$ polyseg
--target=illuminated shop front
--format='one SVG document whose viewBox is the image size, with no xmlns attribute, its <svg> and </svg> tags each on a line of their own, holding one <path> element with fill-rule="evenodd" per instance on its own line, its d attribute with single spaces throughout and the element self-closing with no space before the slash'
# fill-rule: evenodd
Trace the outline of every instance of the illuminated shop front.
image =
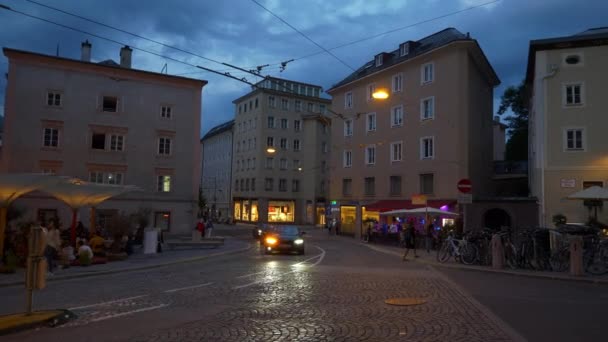
<svg viewBox="0 0 608 342">
<path fill-rule="evenodd" d="M 258 212 L 258 200 L 241 199 L 243 200 L 235 199 L 234 204 L 234 219 L 240 221 L 253 222 L 257 222 L 259 217 Z"/>
<path fill-rule="evenodd" d="M 355 235 L 356 208 L 355 206 L 340 206 L 340 233 L 346 235 Z"/>
<path fill-rule="evenodd" d="M 272 201 L 272 200 L 268 202 L 268 222 L 295 222 L 295 201 Z"/>
</svg>

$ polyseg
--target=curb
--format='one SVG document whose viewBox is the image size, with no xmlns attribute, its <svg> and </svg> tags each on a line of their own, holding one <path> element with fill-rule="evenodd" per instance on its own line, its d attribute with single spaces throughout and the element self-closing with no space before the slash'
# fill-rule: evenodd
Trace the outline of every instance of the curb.
<svg viewBox="0 0 608 342">
<path fill-rule="evenodd" d="M 68 280 L 72 279 L 93 277 L 97 276 L 135 271 L 158 268 L 162 267 L 199 261 L 214 257 L 240 253 L 246 251 L 252 248 L 253 244 L 249 243 L 246 247 L 224 252 L 215 253 L 203 256 L 183 259 L 163 263 L 141 266 L 129 267 L 111 270 L 93 272 L 89 273 L 49 277 L 45 280 L 50 281 Z M 19 285 L 23 285 L 25 280 L 1 283 L 0 284 L 0 288 Z"/>
<path fill-rule="evenodd" d="M 453 264 L 445 264 L 436 262 L 417 259 L 416 262 L 437 267 L 457 269 L 476 272 L 503 274 L 514 276 L 544 279 L 589 283 L 601 285 L 608 285 L 608 279 L 580 278 L 576 278 L 573 276 L 555 275 L 528 273 L 526 273 L 508 270 L 499 270 L 491 268 L 484 268 L 472 266 Z M 373 250 L 384 253 L 399 256 L 401 256 L 401 253 L 383 248 L 382 247 L 361 243 L 361 245 L 364 245 Z"/>
<path fill-rule="evenodd" d="M 55 327 L 66 323 L 70 320 L 75 319 L 77 316 L 69 310 L 63 309 L 56 310 L 49 310 L 52 311 L 57 311 L 57 314 L 51 317 L 47 318 L 43 320 L 32 322 L 24 324 L 16 324 L 15 326 L 3 329 L 0 329 L 0 336 L 11 334 L 26 330 L 32 329 L 43 326 Z M 11 315 L 2 315 L 5 316 L 13 316 Z"/>
</svg>

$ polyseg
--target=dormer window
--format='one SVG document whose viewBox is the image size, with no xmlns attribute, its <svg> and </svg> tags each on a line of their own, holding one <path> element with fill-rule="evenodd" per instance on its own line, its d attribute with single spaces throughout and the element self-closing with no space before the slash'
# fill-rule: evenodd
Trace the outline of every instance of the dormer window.
<svg viewBox="0 0 608 342">
<path fill-rule="evenodd" d="M 383 54 L 380 54 L 375 57 L 375 66 L 378 67 L 382 65 L 383 63 Z"/>
<path fill-rule="evenodd" d="M 409 44 L 405 43 L 400 45 L 400 56 L 405 56 L 409 54 Z"/>
</svg>

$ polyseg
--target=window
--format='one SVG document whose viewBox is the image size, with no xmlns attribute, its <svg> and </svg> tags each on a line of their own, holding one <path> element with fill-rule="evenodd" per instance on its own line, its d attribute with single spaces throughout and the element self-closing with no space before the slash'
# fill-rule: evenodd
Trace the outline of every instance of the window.
<svg viewBox="0 0 608 342">
<path fill-rule="evenodd" d="M 402 73 L 398 73 L 392 77 L 392 91 L 395 92 L 401 92 L 403 88 L 403 77 Z"/>
<path fill-rule="evenodd" d="M 571 129 L 565 129 L 564 133 L 565 151 L 584 151 L 585 149 L 584 128 L 573 128 Z"/>
<path fill-rule="evenodd" d="M 251 178 L 251 191 L 256 191 L 256 180 L 255 178 Z"/>
<path fill-rule="evenodd" d="M 372 146 L 367 146 L 365 150 L 365 162 L 367 165 L 371 165 L 375 164 L 375 155 L 376 149 L 375 145 L 370 145 Z"/>
<path fill-rule="evenodd" d="M 325 192 L 325 180 L 321 180 L 323 181 L 320 181 L 319 188 L 319 192 L 322 194 L 326 193 Z"/>
<path fill-rule="evenodd" d="M 300 151 L 300 143 L 299 139 L 294 139 L 293 143 L 293 147 L 294 151 Z"/>
<path fill-rule="evenodd" d="M 59 92 L 48 92 L 47 95 L 47 106 L 60 107 L 62 103 L 61 102 L 62 98 L 62 94 Z"/>
<path fill-rule="evenodd" d="M 240 171 L 240 160 L 237 160 L 236 163 L 236 170 L 237 172 Z"/>
<path fill-rule="evenodd" d="M 292 179 L 292 192 L 299 192 L 300 190 L 300 184 L 299 180 L 294 179 L 293 181 Z"/>
<path fill-rule="evenodd" d="M 154 227 L 158 227 L 159 228 L 163 231 L 170 231 L 171 223 L 171 212 L 165 211 L 162 211 L 158 212 L 154 212 Z"/>
<path fill-rule="evenodd" d="M 583 85 L 579 83 L 580 84 L 570 84 L 564 85 L 564 102 L 565 106 L 579 106 L 583 105 Z"/>
<path fill-rule="evenodd" d="M 370 113 L 365 117 L 367 118 L 366 123 L 366 131 L 368 132 L 377 130 L 376 129 L 376 113 Z"/>
<path fill-rule="evenodd" d="M 288 127 L 288 119 L 284 118 L 282 119 L 281 120 L 281 128 L 283 129 L 287 129 Z"/>
<path fill-rule="evenodd" d="M 603 182 L 601 181 L 583 181 L 583 185 L 582 183 L 583 189 L 586 189 L 593 186 L 603 187 Z"/>
<path fill-rule="evenodd" d="M 237 180 L 239 179 L 235 180 L 234 191 L 238 191 L 239 180 Z"/>
<path fill-rule="evenodd" d="M 171 119 L 172 115 L 172 107 L 170 106 L 165 105 L 161 106 L 161 118 L 170 119 Z"/>
<path fill-rule="evenodd" d="M 271 169 L 273 168 L 273 164 L 274 158 L 270 157 L 269 156 L 266 160 L 266 169 Z"/>
<path fill-rule="evenodd" d="M 300 112 L 302 109 L 302 104 L 300 100 L 296 100 L 295 103 L 295 110 L 296 112 Z"/>
<path fill-rule="evenodd" d="M 273 96 L 269 96 L 268 99 L 268 103 L 270 108 L 276 108 L 276 106 L 275 97 Z"/>
<path fill-rule="evenodd" d="M 401 176 L 390 176 L 390 192 L 389 194 L 394 196 L 397 195 L 401 195 L 402 187 L 402 180 Z"/>
<path fill-rule="evenodd" d="M 268 116 L 267 121 L 267 128 L 275 128 L 275 121 L 273 116 Z"/>
<path fill-rule="evenodd" d="M 391 162 L 403 161 L 402 160 L 402 143 L 400 140 L 399 142 L 395 142 L 391 143 Z"/>
<path fill-rule="evenodd" d="M 423 194 L 433 194 L 434 192 L 434 175 L 432 174 L 421 174 L 420 177 L 420 193 Z"/>
<path fill-rule="evenodd" d="M 307 105 L 307 111 L 311 113 L 315 112 L 314 111 L 314 104 L 309 102 Z"/>
<path fill-rule="evenodd" d="M 247 160 L 247 169 L 248 171 L 251 167 L 251 160 L 249 157 Z"/>
<path fill-rule="evenodd" d="M 285 179 L 279 179 L 279 191 L 283 192 L 287 191 L 287 180 Z"/>
<path fill-rule="evenodd" d="M 351 119 L 346 119 L 348 120 L 344 120 L 344 136 L 352 136 L 353 134 L 353 120 Z"/>
<path fill-rule="evenodd" d="M 326 105 L 324 104 L 319 104 L 319 112 L 322 114 L 326 114 Z"/>
<path fill-rule="evenodd" d="M 245 191 L 249 191 L 250 181 L 250 179 L 248 178 L 246 179 L 245 180 Z"/>
<path fill-rule="evenodd" d="M 301 121 L 299 120 L 294 120 L 294 130 L 297 132 L 301 131 Z"/>
<path fill-rule="evenodd" d="M 375 195 L 375 178 L 373 177 L 365 177 L 364 180 L 364 194 L 367 196 L 371 196 Z"/>
<path fill-rule="evenodd" d="M 169 175 L 159 175 L 157 178 L 157 191 L 160 192 L 170 192 L 171 190 L 171 185 L 172 177 Z"/>
<path fill-rule="evenodd" d="M 258 108 L 258 98 L 255 98 L 254 104 L 254 108 Z"/>
<path fill-rule="evenodd" d="M 106 135 L 103 133 L 94 133 L 92 134 L 91 143 L 91 148 L 93 149 L 104 150 L 105 148 L 105 141 Z"/>
<path fill-rule="evenodd" d="M 242 112 L 242 107 L 240 104 L 238 107 L 238 113 L 241 114 Z"/>
<path fill-rule="evenodd" d="M 374 83 L 367 85 L 367 99 L 368 101 L 373 100 L 373 94 L 375 93 L 376 89 L 376 84 Z"/>
<path fill-rule="evenodd" d="M 248 112 L 247 111 L 247 103 L 244 103 L 243 108 L 244 113 Z"/>
<path fill-rule="evenodd" d="M 249 150 L 251 150 L 253 146 L 252 143 L 252 139 L 248 139 L 248 145 L 247 143 L 248 149 Z"/>
<path fill-rule="evenodd" d="M 421 120 L 433 119 L 434 117 L 434 97 L 430 97 L 421 100 L 421 104 L 420 113 Z"/>
<path fill-rule="evenodd" d="M 252 170 L 255 170 L 256 168 L 256 158 L 252 158 Z"/>
<path fill-rule="evenodd" d="M 432 63 L 427 63 L 422 66 L 421 71 L 421 76 L 422 84 L 429 83 L 434 81 L 434 64 Z"/>
<path fill-rule="evenodd" d="M 281 109 L 284 110 L 288 110 L 289 108 L 289 103 L 288 99 L 281 99 Z"/>
<path fill-rule="evenodd" d="M 287 168 L 287 159 L 283 158 L 281 159 L 280 160 L 280 169 L 282 170 L 286 170 Z"/>
<path fill-rule="evenodd" d="M 346 93 L 345 94 L 345 108 L 348 109 L 353 108 L 353 94 L 352 92 L 348 92 Z"/>
<path fill-rule="evenodd" d="M 251 112 L 253 104 L 251 100 L 249 102 L 249 109 Z"/>
<path fill-rule="evenodd" d="M 90 172 L 89 175 L 89 181 L 93 183 L 100 183 L 100 184 L 104 182 L 104 176 L 102 172 Z"/>
<path fill-rule="evenodd" d="M 236 147 L 236 151 L 239 152 L 240 150 L 240 142 L 237 142 Z"/>
<path fill-rule="evenodd" d="M 322 124 L 323 130 L 323 134 L 328 134 L 329 132 L 329 126 L 326 124 Z"/>
<path fill-rule="evenodd" d="M 116 135 L 112 134 L 110 137 L 110 150 L 113 151 L 123 151 L 124 149 L 124 136 L 120 135 Z"/>
<path fill-rule="evenodd" d="M 285 138 L 281 138 L 280 141 L 280 148 L 283 149 L 287 149 L 288 147 L 287 139 Z"/>
<path fill-rule="evenodd" d="M 103 96 L 102 109 L 103 112 L 117 112 L 118 104 L 118 98 L 114 96 Z"/>
<path fill-rule="evenodd" d="M 343 179 L 342 182 L 342 192 L 343 196 L 348 196 L 352 195 L 352 179 Z"/>
<path fill-rule="evenodd" d="M 420 139 L 420 159 L 433 159 L 434 157 L 434 137 L 424 137 Z"/>
<path fill-rule="evenodd" d="M 272 137 L 267 137 L 267 147 L 274 147 L 274 138 Z"/>
<path fill-rule="evenodd" d="M 384 55 L 380 54 L 376 56 L 375 57 L 375 66 L 378 67 L 382 65 L 383 63 L 383 56 Z"/>
<path fill-rule="evenodd" d="M 274 185 L 274 179 L 272 178 L 265 178 L 265 190 L 268 191 L 273 191 Z"/>
<path fill-rule="evenodd" d="M 108 184 L 119 185 L 123 184 L 123 174 L 121 173 L 108 173 L 107 176 L 107 182 Z"/>
<path fill-rule="evenodd" d="M 57 128 L 44 128 L 43 139 L 43 146 L 48 147 L 58 147 L 59 131 Z"/>
<path fill-rule="evenodd" d="M 294 159 L 293 162 L 293 170 L 299 170 L 301 166 L 300 164 L 300 160 Z"/>
<path fill-rule="evenodd" d="M 244 191 L 245 189 L 245 184 L 244 179 L 240 179 L 239 182 L 240 186 L 238 187 L 240 187 L 240 191 Z"/>
<path fill-rule="evenodd" d="M 170 155 L 171 153 L 171 139 L 166 137 L 160 137 L 159 140 L 158 154 L 163 155 Z"/>
<path fill-rule="evenodd" d="M 402 126 L 403 124 L 403 106 L 401 105 L 399 106 L 392 107 L 391 112 L 391 127 Z"/>
<path fill-rule="evenodd" d="M 328 151 L 328 147 L 327 142 L 322 142 L 322 151 L 323 153 L 327 153 Z"/>
<path fill-rule="evenodd" d="M 352 167 L 352 151 L 350 150 L 346 150 L 344 151 L 343 152 L 343 166 L 346 168 Z"/>
</svg>

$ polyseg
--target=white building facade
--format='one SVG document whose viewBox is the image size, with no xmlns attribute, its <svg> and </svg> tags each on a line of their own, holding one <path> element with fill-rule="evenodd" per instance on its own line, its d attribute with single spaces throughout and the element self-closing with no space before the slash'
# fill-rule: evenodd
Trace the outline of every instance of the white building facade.
<svg viewBox="0 0 608 342">
<path fill-rule="evenodd" d="M 231 186 L 232 166 L 233 130 L 234 120 L 232 120 L 212 128 L 201 140 L 202 150 L 202 176 L 201 180 L 202 188 L 202 192 L 207 202 L 212 217 L 220 219 L 230 215 Z"/>
</svg>

